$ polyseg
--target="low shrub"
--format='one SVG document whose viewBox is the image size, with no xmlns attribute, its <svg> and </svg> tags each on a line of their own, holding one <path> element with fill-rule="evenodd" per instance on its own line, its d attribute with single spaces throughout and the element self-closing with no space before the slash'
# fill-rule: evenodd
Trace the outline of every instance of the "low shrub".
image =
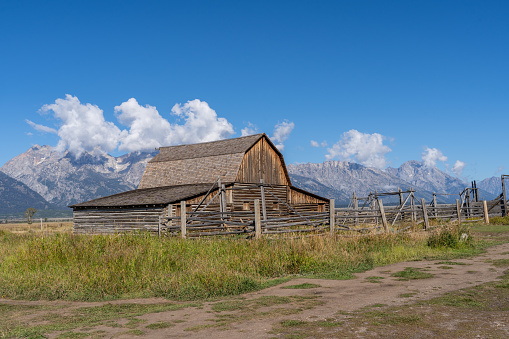
<svg viewBox="0 0 509 339">
<path fill-rule="evenodd" d="M 428 238 L 427 245 L 432 248 L 451 248 L 455 249 L 467 246 L 472 246 L 473 240 L 469 227 L 462 224 L 439 228 L 433 231 Z"/>
</svg>

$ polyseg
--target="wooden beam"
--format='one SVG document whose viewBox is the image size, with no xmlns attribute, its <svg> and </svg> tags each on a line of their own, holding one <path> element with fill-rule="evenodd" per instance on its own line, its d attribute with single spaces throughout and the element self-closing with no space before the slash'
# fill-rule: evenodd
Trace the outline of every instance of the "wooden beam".
<svg viewBox="0 0 509 339">
<path fill-rule="evenodd" d="M 266 221 L 267 219 L 266 204 L 265 195 L 264 184 L 263 186 L 264 180 L 262 179 L 260 179 L 260 184 L 261 182 L 260 188 L 261 194 L 262 210 L 263 220 Z"/>
<path fill-rule="evenodd" d="M 485 222 L 487 224 L 489 224 L 489 214 L 486 200 L 483 200 L 483 210 Z"/>
<path fill-rule="evenodd" d="M 501 177 L 502 187 L 503 205 L 503 207 L 502 216 L 506 216 L 509 215 L 507 209 L 507 201 L 506 192 L 505 181 L 505 177 L 503 174 Z"/>
<path fill-rule="evenodd" d="M 260 201 L 259 199 L 255 199 L 254 201 L 255 219 L 255 238 L 257 239 L 261 238 L 262 233 L 261 228 L 260 206 Z"/>
<path fill-rule="evenodd" d="M 458 220 L 458 224 L 461 224 L 461 209 L 459 199 L 456 199 L 456 207 Z"/>
<path fill-rule="evenodd" d="M 330 226 L 330 231 L 331 235 L 334 234 L 335 228 L 335 201 L 334 199 L 330 199 L 329 212 L 330 218 L 329 222 Z"/>
<path fill-rule="evenodd" d="M 186 217 L 186 201 L 182 200 L 180 204 L 181 206 L 181 236 L 182 238 L 186 238 L 187 234 L 186 229 L 186 222 L 187 224 Z"/>
<path fill-rule="evenodd" d="M 426 203 L 424 198 L 422 198 L 421 201 L 422 208 L 423 212 L 424 222 L 424 229 L 427 230 L 429 226 L 428 214 L 427 213 Z"/>
<path fill-rule="evenodd" d="M 381 215 L 383 226 L 386 233 L 390 232 L 389 231 L 389 229 L 386 217 L 384 210 L 384 208 L 382 200 L 378 200 L 378 204 Z"/>
</svg>

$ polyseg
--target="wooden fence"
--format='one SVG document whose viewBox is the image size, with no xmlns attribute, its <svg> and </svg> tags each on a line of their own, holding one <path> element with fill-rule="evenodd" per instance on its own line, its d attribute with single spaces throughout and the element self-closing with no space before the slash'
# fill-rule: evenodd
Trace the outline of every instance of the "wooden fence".
<svg viewBox="0 0 509 339">
<path fill-rule="evenodd" d="M 415 204 L 384 207 L 382 200 L 378 198 L 372 207 L 363 209 L 345 208 L 334 208 L 334 199 L 330 200 L 330 212 L 299 212 L 295 210 L 284 216 L 268 216 L 262 217 L 260 200 L 254 200 L 254 211 L 235 211 L 227 212 L 205 211 L 194 211 L 183 213 L 179 216 L 166 217 L 159 220 L 158 233 L 185 238 L 192 238 L 209 236 L 242 235 L 259 238 L 260 237 L 281 234 L 314 234 L 321 235 L 329 233 L 340 234 L 347 232 L 402 232 L 414 227 L 426 230 L 446 222 L 474 222 L 478 221 L 489 223 L 489 216 L 502 215 L 504 210 L 503 197 L 492 201 L 472 202 L 468 205 L 462 205 L 458 199 L 455 204 L 445 204 L 429 205 L 422 199 L 420 204 Z M 182 201 L 180 210 L 186 211 L 186 202 Z"/>
<path fill-rule="evenodd" d="M 330 230 L 330 224 L 331 216 L 329 212 L 291 211 L 283 216 L 269 215 L 262 217 L 260 199 L 254 201 L 254 211 L 229 211 L 225 212 L 207 211 L 194 211 L 183 213 L 179 216 L 161 218 L 159 224 L 159 233 L 164 232 L 171 236 L 180 236 L 184 238 L 223 235 L 248 235 L 259 237 L 263 234 L 304 233 L 323 233 Z M 180 211 L 186 211 L 186 202 L 182 200 Z"/>
</svg>

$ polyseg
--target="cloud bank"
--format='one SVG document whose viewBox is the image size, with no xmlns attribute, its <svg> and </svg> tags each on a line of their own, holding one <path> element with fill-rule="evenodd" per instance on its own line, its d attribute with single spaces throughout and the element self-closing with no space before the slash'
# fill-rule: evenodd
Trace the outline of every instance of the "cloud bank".
<svg viewBox="0 0 509 339">
<path fill-rule="evenodd" d="M 383 169 L 388 164 L 384 155 L 392 150 L 382 142 L 387 138 L 378 133 L 368 134 L 353 130 L 343 133 L 340 140 L 330 148 L 327 149 L 326 159 L 331 160 L 337 158 L 341 160 L 354 161 L 365 166 Z"/>
<path fill-rule="evenodd" d="M 153 151 L 156 147 L 214 141 L 231 137 L 235 132 L 232 124 L 217 114 L 206 102 L 197 99 L 173 106 L 169 115 L 170 120 L 162 116 L 154 106 L 146 105 L 142 107 L 134 97 L 114 107 L 115 116 L 118 121 L 126 129 L 121 129 L 114 123 L 105 120 L 104 113 L 98 106 L 87 103 L 81 103 L 77 97 L 67 94 L 64 98 L 59 98 L 52 104 L 44 105 L 39 111 L 46 114 L 52 113 L 59 124 L 58 129 L 38 124 L 27 119 L 26 121 L 31 127 L 40 132 L 57 134 L 60 138 L 56 147 L 57 151 L 63 152 L 67 150 L 78 158 L 85 152 L 110 152 L 115 150 L 131 152 L 136 151 Z M 284 142 L 294 128 L 294 123 L 285 120 L 275 126 L 274 135 L 272 139 L 281 151 L 284 147 Z M 251 135 L 257 133 L 257 127 L 248 122 L 248 126 L 241 130 L 242 136 Z"/>
<path fill-rule="evenodd" d="M 46 113 L 52 112 L 54 117 L 61 123 L 58 130 L 26 120 L 29 125 L 39 131 L 50 133 L 56 133 L 60 138 L 56 148 L 60 152 L 67 150 L 78 157 L 84 152 L 97 151 L 110 152 L 117 149 L 121 151 L 152 151 L 158 147 L 163 146 L 212 141 L 227 138 L 234 134 L 233 126 L 224 118 L 218 117 L 215 111 L 205 102 L 196 99 L 183 104 L 177 104 L 171 109 L 171 114 L 176 122 L 172 123 L 160 115 L 155 106 L 141 106 L 134 97 L 114 108 L 117 121 L 128 128 L 122 130 L 113 123 L 105 120 L 103 111 L 98 106 L 90 104 L 82 104 L 76 96 L 67 95 L 62 99 L 57 99 L 54 104 L 44 105 L 40 111 Z"/>
<path fill-rule="evenodd" d="M 62 124 L 57 133 L 60 139 L 56 147 L 56 149 L 62 152 L 67 149 L 72 153 L 78 157 L 85 151 L 91 151 L 98 147 L 106 152 L 110 152 L 116 149 L 118 144 L 121 133 L 120 129 L 113 123 L 105 121 L 103 112 L 98 106 L 90 104 L 81 104 L 77 97 L 66 95 L 65 99 L 57 99 L 54 104 L 44 105 L 41 109 L 42 112 L 46 112 L 53 111 L 55 118 L 61 120 Z"/>
</svg>

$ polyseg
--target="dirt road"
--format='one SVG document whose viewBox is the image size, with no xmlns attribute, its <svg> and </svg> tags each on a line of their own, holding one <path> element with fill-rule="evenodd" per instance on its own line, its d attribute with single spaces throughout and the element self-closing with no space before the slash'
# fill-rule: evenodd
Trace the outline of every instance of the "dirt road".
<svg viewBox="0 0 509 339">
<path fill-rule="evenodd" d="M 435 314 L 437 310 L 428 310 L 422 305 L 419 315 L 393 318 L 395 314 L 411 314 L 400 307 L 415 309 L 419 303 L 451 292 L 495 281 L 502 276 L 507 267 L 492 264 L 496 262 L 509 262 L 509 243 L 489 248 L 483 255 L 464 259 L 403 262 L 378 268 L 359 274 L 351 280 L 294 279 L 285 283 L 257 292 L 246 294 L 232 299 L 190 304 L 168 304 L 168 300 L 157 299 L 124 300 L 107 303 L 103 302 L 91 303 L 0 300 L 0 306 L 17 306 L 17 325 L 26 324 L 46 329 L 42 332 L 49 337 L 100 337 L 131 338 L 140 336 L 158 338 L 227 338 L 316 337 L 371 336 L 373 322 L 366 321 L 366 314 L 383 322 L 391 319 L 418 329 L 428 317 L 424 313 Z M 509 337 L 509 318 L 502 312 L 499 317 L 495 316 L 488 325 L 496 326 L 494 337 Z M 118 307 L 125 306 L 124 313 L 115 314 L 103 313 L 104 309 Z M 456 311 L 441 309 L 443 320 Z M 426 336 L 426 329 L 422 329 L 409 337 Z M 95 314 L 93 310 L 101 310 L 92 321 L 83 314 Z M 76 326 L 56 326 L 58 322 L 62 323 L 74 321 Z M 452 320 L 443 325 L 455 328 Z M 364 311 L 362 319 L 354 314 Z M 463 317 L 470 311 L 459 311 Z M 153 305 L 167 305 L 159 309 Z M 104 321 L 96 318 L 103 314 Z"/>
</svg>

